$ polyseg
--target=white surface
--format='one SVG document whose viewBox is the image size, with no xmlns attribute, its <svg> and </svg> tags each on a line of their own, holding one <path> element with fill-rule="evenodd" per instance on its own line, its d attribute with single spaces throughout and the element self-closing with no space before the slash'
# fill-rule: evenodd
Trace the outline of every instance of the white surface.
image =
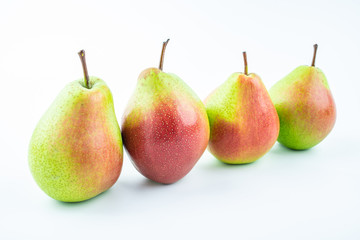
<svg viewBox="0 0 360 240">
<path fill-rule="evenodd" d="M 105 239 L 109 238 L 124 239 L 360 239 L 360 165 L 359 142 L 360 126 L 359 62 L 360 51 L 359 42 L 360 5 L 358 1 L 217 1 L 123 1 L 85 1 L 81 2 L 5 1 L 0 2 L 0 39 L 1 107 L 0 142 L 1 150 L 0 173 L 0 239 Z M 326 74 L 336 102 L 338 117 L 334 130 L 325 141 L 309 151 L 290 151 L 277 144 L 266 156 L 252 164 L 241 166 L 229 166 L 219 163 L 207 151 L 195 167 L 185 178 L 173 185 L 163 186 L 148 181 L 133 168 L 126 154 L 123 171 L 117 183 L 107 192 L 89 201 L 75 204 L 65 204 L 51 199 L 40 190 L 32 178 L 27 166 L 27 147 L 32 132 L 37 122 L 58 93 L 69 82 L 83 76 L 77 51 L 84 48 L 87 54 L 89 73 L 100 77 L 107 82 L 113 93 L 117 115 L 120 119 L 127 101 L 135 86 L 138 74 L 145 68 L 158 65 L 162 43 L 167 37 L 171 38 L 165 57 L 164 70 L 175 73 L 191 86 L 203 99 L 232 73 L 243 69 L 241 51 L 246 50 L 248 54 L 249 71 L 259 74 L 268 88 L 299 65 L 310 64 L 314 43 L 320 44 L 316 63 Z"/>
</svg>

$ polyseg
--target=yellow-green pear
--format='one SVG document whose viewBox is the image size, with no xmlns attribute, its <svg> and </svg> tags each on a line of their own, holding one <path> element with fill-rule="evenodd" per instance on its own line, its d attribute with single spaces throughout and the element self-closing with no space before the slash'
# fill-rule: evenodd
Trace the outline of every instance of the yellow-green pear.
<svg viewBox="0 0 360 240">
<path fill-rule="evenodd" d="M 335 124 L 336 116 L 336 112 L 335 103 L 326 78 L 324 74 L 319 68 L 315 67 L 315 63 L 317 48 L 317 44 L 315 44 L 313 58 L 311 66 L 300 66 L 278 82 L 271 88 L 269 92 L 274 103 L 280 120 L 280 130 L 278 142 L 289 148 L 297 150 L 302 150 L 310 148 L 321 142 L 330 132 Z"/>
<path fill-rule="evenodd" d="M 66 202 L 77 202 L 89 199 L 109 189 L 117 180 L 121 171 L 123 159 L 122 141 L 120 131 L 114 110 L 112 94 L 104 81 L 96 77 L 89 77 L 87 71 L 84 50 L 79 52 L 83 66 L 84 78 L 70 83 L 63 89 L 40 120 L 33 133 L 29 148 L 29 164 L 31 172 L 36 182 L 42 190 L 52 198 Z"/>
</svg>

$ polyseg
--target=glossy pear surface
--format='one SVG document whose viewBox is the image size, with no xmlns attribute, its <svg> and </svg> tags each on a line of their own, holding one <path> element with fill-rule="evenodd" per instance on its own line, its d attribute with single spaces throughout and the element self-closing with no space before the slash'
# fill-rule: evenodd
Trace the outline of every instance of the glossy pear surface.
<svg viewBox="0 0 360 240">
<path fill-rule="evenodd" d="M 177 76 L 173 74 L 163 72 L 156 68 L 150 68 L 145 70 L 140 74 L 135 91 L 128 104 L 123 117 L 122 126 L 122 133 L 125 149 L 127 150 L 136 169 L 146 177 L 157 182 L 167 184 L 175 182 L 182 178 L 191 170 L 203 153 L 206 148 L 209 137 L 209 126 L 205 108 L 202 102 L 190 88 Z"/>
<path fill-rule="evenodd" d="M 278 113 L 280 121 L 280 131 L 278 141 L 285 146 L 292 149 L 301 150 L 310 148 L 316 145 L 324 139 L 330 132 L 335 124 L 336 114 L 335 104 L 326 78 L 323 72 L 318 68 L 310 66 L 300 66 L 293 71 L 288 75 L 276 83 L 269 91 Z"/>
<path fill-rule="evenodd" d="M 269 151 L 276 141 L 279 131 L 279 120 L 274 106 L 266 89 L 259 76 L 252 73 L 248 75 L 240 73 L 234 73 L 205 100 L 206 109 L 208 114 L 211 131 L 208 150 L 218 159 L 229 164 L 236 164 L 249 163 L 255 161 Z"/>
<path fill-rule="evenodd" d="M 60 93 L 36 126 L 30 142 L 29 151 L 29 164 L 32 175 L 40 188 L 52 198 L 66 202 L 76 202 L 86 200 L 95 196 L 110 188 L 117 180 L 121 171 L 123 159 L 122 141 L 119 126 L 114 112 L 113 99 L 110 90 L 103 81 L 94 77 L 90 77 L 90 89 L 84 87 L 83 79 L 68 84 Z"/>
</svg>

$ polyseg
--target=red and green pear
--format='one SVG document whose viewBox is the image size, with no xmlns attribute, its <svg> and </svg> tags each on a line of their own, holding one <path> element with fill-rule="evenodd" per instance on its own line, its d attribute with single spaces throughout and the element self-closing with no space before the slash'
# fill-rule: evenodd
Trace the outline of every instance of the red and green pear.
<svg viewBox="0 0 360 240">
<path fill-rule="evenodd" d="M 67 202 L 77 202 L 89 199 L 109 189 L 117 180 L 121 171 L 123 160 L 123 155 L 121 134 L 114 110 L 112 94 L 104 81 L 96 77 L 89 77 L 87 71 L 84 50 L 79 53 L 83 64 L 84 78 L 70 83 L 63 89 L 40 120 L 33 133 L 29 147 L 29 164 L 31 172 L 36 182 L 43 191 L 51 197 L 57 200 Z"/>
<path fill-rule="evenodd" d="M 276 108 L 280 121 L 280 131 L 278 141 L 283 145 L 291 149 L 300 150 L 308 149 L 320 143 L 330 132 L 335 124 L 336 116 L 336 112 L 335 103 L 326 78 L 324 74 L 319 68 L 315 67 L 315 63 L 317 48 L 317 44 L 315 44 L 313 58 L 311 66 L 300 66 L 275 84 L 269 91 Z"/>
<path fill-rule="evenodd" d="M 205 101 L 206 110 L 208 115 L 210 126 L 210 137 L 208 149 L 220 161 L 230 164 L 241 164 L 254 162 L 270 150 L 276 141 L 279 131 L 279 120 L 275 108 L 265 87 L 259 76 L 254 73 L 248 73 L 246 54 L 244 51 L 245 73 L 238 72 L 234 73 L 220 86 L 209 95 Z"/>
<path fill-rule="evenodd" d="M 194 166 L 205 150 L 209 139 L 209 125 L 205 108 L 202 102 L 189 86 L 188 86 L 175 74 L 163 72 L 163 62 L 165 49 L 169 40 L 163 43 L 163 46 L 159 68 L 148 68 L 141 73 L 138 79 L 136 89 L 127 106 L 122 121 L 122 135 L 125 148 L 129 154 L 133 164 L 138 171 L 146 177 L 154 181 L 165 184 L 173 183 L 184 177 Z"/>
</svg>

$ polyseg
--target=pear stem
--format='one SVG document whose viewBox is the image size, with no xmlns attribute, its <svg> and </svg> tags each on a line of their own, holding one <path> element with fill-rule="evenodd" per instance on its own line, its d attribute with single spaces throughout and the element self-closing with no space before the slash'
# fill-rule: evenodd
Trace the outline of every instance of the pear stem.
<svg viewBox="0 0 360 240">
<path fill-rule="evenodd" d="M 86 62 L 85 55 L 85 51 L 83 50 L 81 50 L 78 54 L 80 58 L 82 65 L 84 75 L 85 87 L 89 89 L 90 88 L 89 85 L 89 78 Z"/>
<path fill-rule="evenodd" d="M 314 52 L 311 66 L 314 67 L 315 67 L 315 62 L 317 51 L 318 46 L 316 43 L 314 46 Z"/>
<path fill-rule="evenodd" d="M 162 50 L 161 55 L 159 66 L 159 68 L 162 72 L 163 68 L 163 64 L 165 52 L 166 47 L 170 39 L 167 39 L 167 41 L 163 42 Z"/>
<path fill-rule="evenodd" d="M 247 56 L 245 51 L 243 52 L 244 64 L 244 74 L 247 75 L 248 75 L 248 69 Z"/>
</svg>

